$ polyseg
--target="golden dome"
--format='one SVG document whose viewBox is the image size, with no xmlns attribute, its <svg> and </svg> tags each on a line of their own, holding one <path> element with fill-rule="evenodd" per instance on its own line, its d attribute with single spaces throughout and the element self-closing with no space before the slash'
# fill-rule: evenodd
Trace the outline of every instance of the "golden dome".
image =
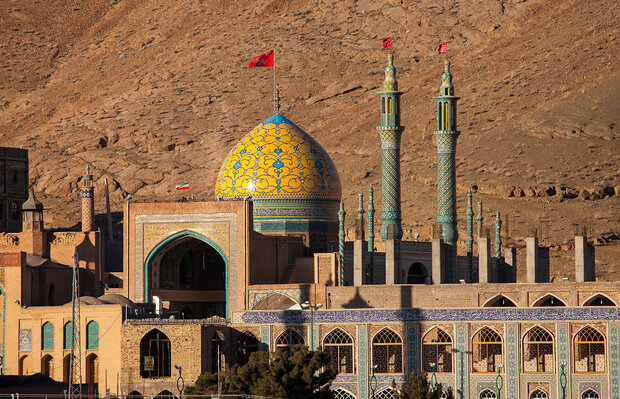
<svg viewBox="0 0 620 399">
<path fill-rule="evenodd" d="M 216 198 L 227 199 L 246 197 L 257 199 L 341 199 L 341 187 L 337 172 L 328 154 L 316 141 L 291 121 L 279 114 L 275 114 L 256 127 L 233 148 L 223 164 L 219 173 L 216 185 Z"/>
</svg>

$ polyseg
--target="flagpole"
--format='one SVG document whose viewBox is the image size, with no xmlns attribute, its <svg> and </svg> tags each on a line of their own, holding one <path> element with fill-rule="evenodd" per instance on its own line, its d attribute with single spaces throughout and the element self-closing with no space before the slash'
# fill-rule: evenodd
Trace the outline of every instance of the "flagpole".
<svg viewBox="0 0 620 399">
<path fill-rule="evenodd" d="M 274 60 L 274 64 L 273 66 L 274 76 L 273 80 L 274 84 L 274 91 L 273 89 L 274 97 L 274 114 L 278 112 L 276 104 L 277 100 L 276 99 L 277 94 L 276 93 L 276 54 L 275 47 L 273 52 Z"/>
</svg>

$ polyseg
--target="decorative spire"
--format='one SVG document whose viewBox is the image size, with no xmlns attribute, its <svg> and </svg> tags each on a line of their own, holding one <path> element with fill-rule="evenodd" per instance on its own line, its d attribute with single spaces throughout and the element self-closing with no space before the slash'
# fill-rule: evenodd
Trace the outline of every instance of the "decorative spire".
<svg viewBox="0 0 620 399">
<path fill-rule="evenodd" d="M 482 201 L 478 201 L 478 207 L 477 226 L 477 238 L 481 238 L 482 236 L 483 221 L 482 208 Z"/>
<path fill-rule="evenodd" d="M 466 253 L 471 254 L 473 250 L 473 220 L 472 197 L 472 193 L 470 188 L 467 195 L 467 209 L 466 213 L 467 231 L 467 237 L 466 239 L 467 249 Z"/>
<path fill-rule="evenodd" d="M 452 75 L 450 71 L 450 61 L 445 59 L 444 64 L 444 72 L 441 77 L 442 83 L 440 90 L 440 96 L 454 96 L 454 88 L 452 84 Z"/>
<path fill-rule="evenodd" d="M 275 113 L 278 114 L 279 114 L 280 110 L 280 102 L 279 89 L 279 85 L 276 85 L 275 95 L 274 99 L 274 103 Z"/>
<path fill-rule="evenodd" d="M 501 243 L 502 245 L 501 236 L 501 224 L 502 224 L 500 216 L 500 211 L 496 211 L 495 228 L 495 257 L 498 259 L 502 258 L 501 257 Z"/>
<path fill-rule="evenodd" d="M 94 211 L 94 195 L 93 176 L 90 172 L 90 167 L 87 163 L 86 168 L 86 172 L 83 176 L 82 181 L 81 193 L 82 203 L 82 231 L 85 232 L 94 230 L 94 224 L 95 220 Z"/>
<path fill-rule="evenodd" d="M 342 200 L 340 202 L 340 209 L 338 213 L 339 223 L 339 231 L 338 235 L 339 241 L 339 249 L 340 271 L 340 285 L 343 286 L 345 285 L 345 281 L 344 274 L 345 270 L 344 266 L 345 234 L 345 229 L 344 227 L 345 223 L 345 219 L 346 213 L 344 209 L 344 204 Z"/>
<path fill-rule="evenodd" d="M 385 70 L 385 77 L 383 87 L 383 91 L 398 91 L 398 83 L 396 79 L 396 72 L 395 68 L 393 64 L 393 54 L 388 54 L 388 65 Z"/>
<path fill-rule="evenodd" d="M 368 225 L 367 229 L 368 243 L 368 251 L 373 253 L 374 249 L 374 215 L 375 211 L 373 197 L 374 191 L 371 183 L 369 189 L 369 193 L 368 212 L 367 210 L 368 216 Z"/>
<path fill-rule="evenodd" d="M 356 231 L 356 235 L 355 239 L 358 240 L 364 240 L 364 228 L 363 217 L 364 211 L 363 206 L 364 208 L 363 199 L 363 194 L 359 193 L 361 194 L 358 194 L 358 208 L 357 212 Z"/>
<path fill-rule="evenodd" d="M 29 196 L 27 200 L 22 204 L 22 211 L 42 211 L 44 208 L 43 204 L 37 199 L 35 195 L 34 190 L 31 186 L 29 192 Z"/>
</svg>

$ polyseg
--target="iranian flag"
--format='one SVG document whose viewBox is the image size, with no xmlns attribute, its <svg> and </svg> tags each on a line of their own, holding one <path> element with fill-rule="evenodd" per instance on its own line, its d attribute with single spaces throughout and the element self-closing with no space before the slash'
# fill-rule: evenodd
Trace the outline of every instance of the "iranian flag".
<svg viewBox="0 0 620 399">
<path fill-rule="evenodd" d="M 176 190 L 185 190 L 190 188 L 189 185 L 189 183 L 184 183 L 180 184 L 177 184 L 176 186 Z"/>
</svg>

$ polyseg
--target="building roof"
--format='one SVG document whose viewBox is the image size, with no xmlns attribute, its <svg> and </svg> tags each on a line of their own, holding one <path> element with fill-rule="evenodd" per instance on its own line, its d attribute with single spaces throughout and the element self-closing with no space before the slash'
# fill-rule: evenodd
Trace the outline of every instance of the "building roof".
<svg viewBox="0 0 620 399">
<path fill-rule="evenodd" d="M 288 119 L 278 113 L 272 116 L 256 127 L 233 148 L 224 162 L 218 175 L 215 193 L 217 199 L 234 199 L 248 197 L 255 199 L 295 199 L 310 200 L 323 199 L 338 200 L 341 196 L 341 186 L 337 171 L 327 152 L 310 136 Z"/>
<path fill-rule="evenodd" d="M 44 208 L 43 204 L 37 199 L 32 188 L 30 188 L 29 192 L 29 196 L 27 200 L 22 204 L 22 210 L 24 211 L 43 210 Z"/>
</svg>

